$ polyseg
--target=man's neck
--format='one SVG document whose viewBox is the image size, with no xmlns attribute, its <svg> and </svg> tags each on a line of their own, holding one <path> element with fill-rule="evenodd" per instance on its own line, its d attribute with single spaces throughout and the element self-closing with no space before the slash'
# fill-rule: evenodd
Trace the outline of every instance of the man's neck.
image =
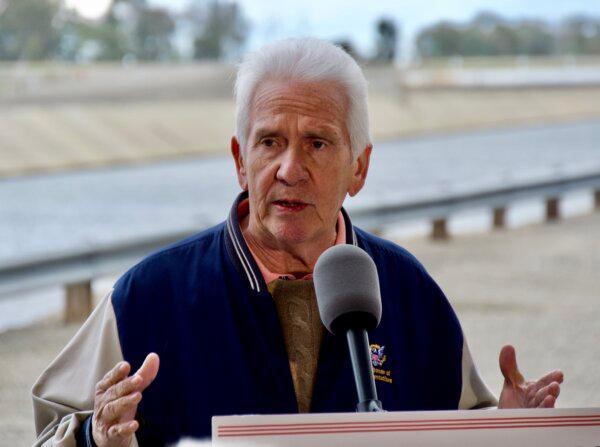
<svg viewBox="0 0 600 447">
<path fill-rule="evenodd" d="M 291 274 L 298 279 L 312 272 L 315 264 L 320 254 L 335 243 L 336 237 L 336 230 L 334 225 L 330 232 L 317 239 L 310 241 L 304 241 L 299 244 L 280 244 L 268 231 L 252 224 L 249 214 L 240 221 L 240 226 L 244 237 L 251 251 L 263 264 L 269 271 L 281 274 Z"/>
</svg>

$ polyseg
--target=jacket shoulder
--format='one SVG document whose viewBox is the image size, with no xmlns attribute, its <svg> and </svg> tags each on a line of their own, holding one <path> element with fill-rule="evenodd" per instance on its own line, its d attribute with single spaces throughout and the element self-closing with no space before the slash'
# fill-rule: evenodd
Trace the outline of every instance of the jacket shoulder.
<svg viewBox="0 0 600 447">
<path fill-rule="evenodd" d="M 414 270 L 415 273 L 428 275 L 427 271 L 418 259 L 406 249 L 391 241 L 377 236 L 364 230 L 355 227 L 355 231 L 360 245 L 372 256 L 376 263 L 381 262 L 390 263 L 396 267 L 402 267 L 408 269 Z"/>
<path fill-rule="evenodd" d="M 384 291 L 394 291 L 391 296 L 398 296 L 396 291 L 402 291 L 403 298 L 412 302 L 415 306 L 422 307 L 430 310 L 437 309 L 435 313 L 448 315 L 451 321 L 458 326 L 458 321 L 450 303 L 442 290 L 419 260 L 406 249 L 391 241 L 383 239 L 360 229 L 355 229 L 359 243 L 371 256 L 376 264 L 383 296 Z"/>
<path fill-rule="evenodd" d="M 145 276 L 148 272 L 161 271 L 165 269 L 185 267 L 193 258 L 196 262 L 209 261 L 210 255 L 217 250 L 220 239 L 223 234 L 225 224 L 222 223 L 164 247 L 152 253 L 147 256 L 124 273 L 121 279 L 130 277 Z"/>
<path fill-rule="evenodd" d="M 191 236 L 164 247 L 149 255 L 133 266 L 118 279 L 114 287 L 113 302 L 117 301 L 122 297 L 142 292 L 150 297 L 159 291 L 167 291 L 176 284 L 191 284 L 203 273 L 209 273 L 216 268 L 216 261 L 222 254 L 222 239 L 224 235 L 225 224 L 221 223 Z"/>
</svg>

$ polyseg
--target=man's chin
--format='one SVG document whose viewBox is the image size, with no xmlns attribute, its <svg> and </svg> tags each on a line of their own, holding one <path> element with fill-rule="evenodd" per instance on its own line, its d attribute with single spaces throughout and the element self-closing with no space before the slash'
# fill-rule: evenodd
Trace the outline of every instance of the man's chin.
<svg viewBox="0 0 600 447">
<path fill-rule="evenodd" d="M 305 226 L 287 222 L 285 223 L 280 223 L 274 226 L 271 230 L 271 232 L 279 244 L 300 244 L 308 240 L 310 237 L 311 232 Z"/>
</svg>

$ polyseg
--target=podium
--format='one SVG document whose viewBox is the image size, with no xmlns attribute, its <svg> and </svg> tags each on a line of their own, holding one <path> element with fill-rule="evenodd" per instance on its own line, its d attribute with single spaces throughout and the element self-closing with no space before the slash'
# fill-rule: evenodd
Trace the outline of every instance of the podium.
<svg viewBox="0 0 600 447">
<path fill-rule="evenodd" d="M 221 446 L 239 445 L 272 447 L 361 446 L 374 447 L 423 446 L 463 446 L 467 445 L 493 447 L 557 446 L 600 447 L 600 408 L 581 408 L 575 409 L 460 410 L 454 411 L 301 414 L 287 415 L 217 416 L 212 419 L 212 445 Z"/>
</svg>

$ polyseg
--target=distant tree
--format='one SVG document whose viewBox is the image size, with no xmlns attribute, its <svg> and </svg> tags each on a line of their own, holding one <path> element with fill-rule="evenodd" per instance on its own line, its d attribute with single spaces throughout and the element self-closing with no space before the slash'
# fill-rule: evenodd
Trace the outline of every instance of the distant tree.
<svg viewBox="0 0 600 447">
<path fill-rule="evenodd" d="M 116 13 L 119 2 L 114 2 L 105 15 L 100 19 L 92 21 L 84 19 L 72 10 L 63 10 L 60 15 L 60 20 L 55 20 L 55 24 L 60 30 L 60 43 L 57 55 L 60 59 L 73 61 L 78 60 L 121 60 L 130 50 L 131 40 L 124 28 L 123 23 Z"/>
<path fill-rule="evenodd" d="M 239 53 L 248 35 L 248 22 L 244 19 L 241 9 L 237 3 L 213 0 L 207 3 L 203 1 L 198 3 L 189 11 L 189 16 L 194 23 L 195 32 L 194 43 L 194 59 L 221 59 L 228 56 L 234 56 Z"/>
<path fill-rule="evenodd" d="M 583 31 L 585 27 L 585 19 L 581 17 L 570 17 L 563 23 L 562 32 L 562 49 L 566 52 L 577 54 L 582 54 L 585 50 L 585 46 L 586 37 Z"/>
<path fill-rule="evenodd" d="M 461 55 L 462 37 L 461 32 L 456 25 L 449 22 L 442 22 L 426 28 L 417 35 L 416 44 L 419 54 L 423 57 L 436 57 Z"/>
<path fill-rule="evenodd" d="M 477 28 L 479 30 L 484 34 L 491 33 L 496 27 L 507 24 L 507 22 L 502 16 L 492 11 L 485 10 L 480 12 L 476 13 L 470 23 L 471 27 Z"/>
<path fill-rule="evenodd" d="M 0 60 L 37 60 L 49 58 L 55 55 L 59 44 L 59 33 L 53 25 L 53 20 L 59 9 L 58 0 L 4 0 L 0 9 Z"/>
<path fill-rule="evenodd" d="M 556 43 L 555 44 L 556 38 L 545 23 L 538 21 L 524 21 L 519 23 L 516 29 L 518 36 L 519 47 L 517 53 L 519 54 L 539 56 L 542 55 L 549 55 L 555 53 Z"/>
<path fill-rule="evenodd" d="M 453 38 L 460 41 L 460 43 L 455 43 L 458 47 L 455 54 L 458 54 L 466 56 L 473 56 L 490 53 L 492 51 L 490 47 L 490 40 L 489 33 L 478 27 L 469 27 L 463 31 L 463 32 L 459 39 L 457 35 Z"/>
<path fill-rule="evenodd" d="M 120 60 L 128 53 L 128 40 L 127 36 L 123 30 L 119 19 L 115 13 L 114 5 L 112 6 L 100 24 L 96 28 L 96 36 L 101 48 L 98 59 L 103 60 Z"/>
<path fill-rule="evenodd" d="M 386 18 L 380 18 L 376 24 L 377 37 L 376 44 L 376 55 L 375 57 L 377 61 L 389 63 L 389 62 L 393 61 L 397 53 L 399 33 L 395 23 L 392 19 Z"/>
<path fill-rule="evenodd" d="M 561 53 L 580 54 L 587 54 L 600 55 L 600 18 L 578 15 L 569 17 L 563 21 L 560 28 L 557 45 Z"/>
<path fill-rule="evenodd" d="M 556 51 L 556 35 L 548 24 L 542 21 L 533 20 L 509 21 L 496 14 L 489 12 L 478 13 L 470 22 L 463 24 L 458 24 L 447 22 L 440 22 L 424 29 L 418 33 L 416 41 L 417 50 L 421 57 L 476 56 L 521 55 L 548 55 Z"/>
<path fill-rule="evenodd" d="M 489 35 L 488 40 L 488 45 L 486 51 L 479 54 L 504 55 L 513 55 L 523 53 L 522 49 L 523 45 L 520 41 L 520 37 L 519 30 L 515 30 L 515 28 L 505 24 L 498 24 L 493 29 Z M 524 54 L 531 54 L 525 51 Z"/>
<path fill-rule="evenodd" d="M 162 60 L 170 58 L 173 52 L 172 41 L 172 36 L 175 30 L 175 23 L 168 10 L 164 8 L 142 6 L 137 8 L 137 18 L 134 30 L 134 50 L 138 59 L 143 60 Z"/>
</svg>

